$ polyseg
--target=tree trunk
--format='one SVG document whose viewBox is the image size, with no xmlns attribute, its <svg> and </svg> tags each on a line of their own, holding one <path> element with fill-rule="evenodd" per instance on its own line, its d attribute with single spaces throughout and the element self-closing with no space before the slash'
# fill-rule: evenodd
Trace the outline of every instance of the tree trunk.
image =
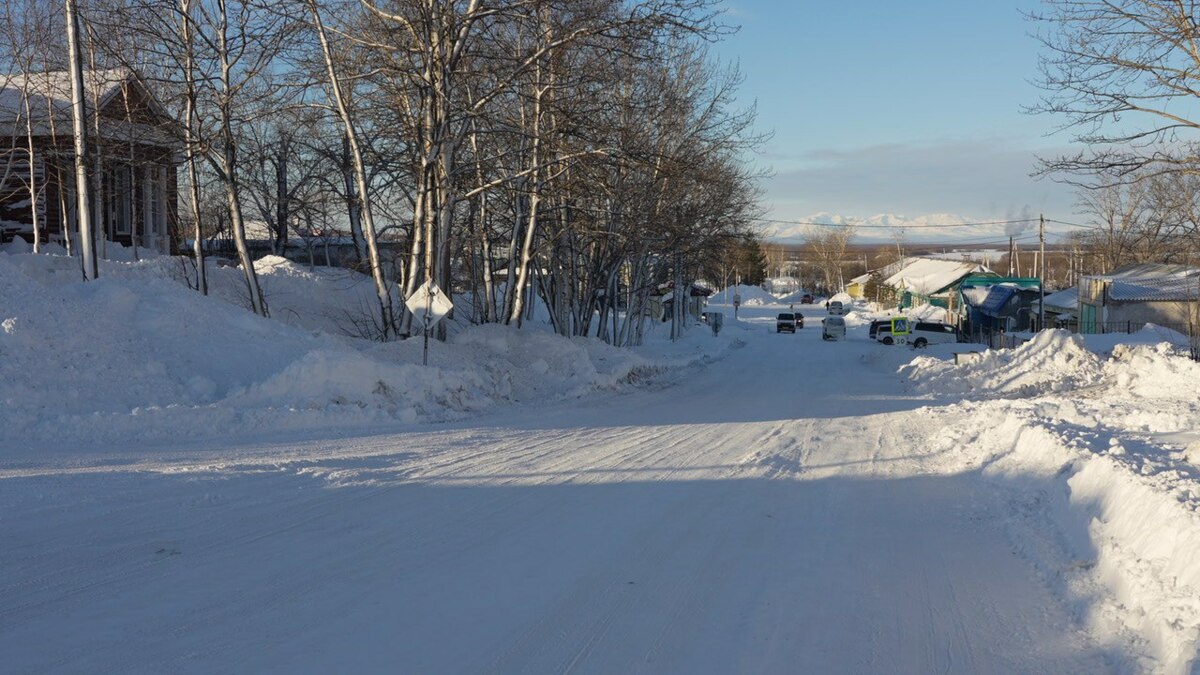
<svg viewBox="0 0 1200 675">
<path fill-rule="evenodd" d="M 219 57 L 221 64 L 221 83 L 223 90 L 219 109 L 224 148 L 220 163 L 220 175 L 225 185 L 231 228 L 246 282 L 251 306 L 256 314 L 266 317 L 268 312 L 246 242 L 238 172 L 236 140 L 233 135 L 232 104 L 232 64 L 227 42 L 228 18 L 226 0 L 217 0 L 220 22 L 218 40 Z"/>
<path fill-rule="evenodd" d="M 200 192 L 196 152 L 198 140 L 195 133 L 196 115 L 195 106 L 196 96 L 193 55 L 193 44 L 191 28 L 191 0 L 180 0 L 181 22 L 181 30 L 185 52 L 184 76 L 185 82 L 185 99 L 184 146 L 188 175 L 190 194 L 190 207 L 194 225 L 193 253 L 197 268 L 198 290 L 204 295 L 208 294 L 207 272 L 203 240 L 203 232 L 200 208 Z"/>
<path fill-rule="evenodd" d="M 84 89 L 79 41 L 79 21 L 75 0 L 65 0 L 66 18 L 68 37 L 72 106 L 72 119 L 74 138 L 77 213 L 80 235 L 80 247 L 84 278 L 90 280 L 98 278 L 98 267 L 95 254 L 86 162 L 86 131 L 84 101 Z"/>
<path fill-rule="evenodd" d="M 345 137 L 349 146 L 366 239 L 370 266 L 380 307 L 383 339 L 394 337 L 396 330 L 391 295 L 383 272 L 376 239 L 376 230 L 373 219 L 365 169 L 354 123 L 346 102 L 341 85 L 335 69 L 332 55 L 322 20 L 315 0 L 308 0 L 308 4 L 320 42 L 331 90 L 344 127 Z"/>
</svg>

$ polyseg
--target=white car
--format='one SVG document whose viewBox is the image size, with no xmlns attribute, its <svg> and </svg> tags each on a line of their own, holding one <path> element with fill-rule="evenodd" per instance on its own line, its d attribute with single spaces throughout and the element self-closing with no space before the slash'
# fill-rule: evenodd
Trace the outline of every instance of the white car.
<svg viewBox="0 0 1200 675">
<path fill-rule="evenodd" d="M 910 344 L 915 347 L 922 348 L 931 344 L 954 343 L 958 342 L 958 333 L 955 327 L 948 324 L 932 322 L 915 322 L 903 317 L 892 318 L 890 325 L 884 325 L 879 327 L 876 333 L 876 339 L 884 344 Z"/>
<path fill-rule="evenodd" d="M 828 316 L 823 319 L 822 324 L 822 339 L 830 341 L 844 340 L 846 337 L 846 328 L 845 319 L 840 316 Z"/>
<path fill-rule="evenodd" d="M 838 301 L 832 301 L 828 303 L 828 313 L 832 316 L 841 316 L 845 314 L 845 309 L 842 302 Z"/>
</svg>

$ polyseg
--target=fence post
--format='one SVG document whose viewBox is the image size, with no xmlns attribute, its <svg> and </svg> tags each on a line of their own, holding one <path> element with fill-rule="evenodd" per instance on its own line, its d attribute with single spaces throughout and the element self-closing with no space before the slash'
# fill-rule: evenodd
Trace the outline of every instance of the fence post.
<svg viewBox="0 0 1200 675">
<path fill-rule="evenodd" d="M 1132 322 L 1131 320 L 1127 320 L 1127 329 L 1126 333 L 1128 334 L 1132 334 Z"/>
</svg>

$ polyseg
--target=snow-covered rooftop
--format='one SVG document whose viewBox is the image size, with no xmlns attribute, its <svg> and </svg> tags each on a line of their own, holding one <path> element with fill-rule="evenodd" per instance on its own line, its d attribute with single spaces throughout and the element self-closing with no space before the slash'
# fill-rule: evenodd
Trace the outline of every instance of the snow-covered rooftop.
<svg viewBox="0 0 1200 675">
<path fill-rule="evenodd" d="M 1049 294 L 1045 296 L 1044 300 L 1046 307 L 1051 307 L 1069 310 L 1077 309 L 1078 305 L 1078 287 L 1073 287 L 1068 289 Z"/>
<path fill-rule="evenodd" d="M 897 272 L 885 280 L 886 284 L 903 290 L 923 295 L 929 295 L 937 292 L 971 274 L 990 271 L 987 267 L 979 263 L 925 258 L 913 258 Z"/>
<path fill-rule="evenodd" d="M 1190 301 L 1200 298 L 1200 270 L 1187 275 L 1114 279 L 1109 289 L 1109 296 L 1112 300 L 1123 301 Z"/>
<path fill-rule="evenodd" d="M 1140 279 L 1156 277 L 1172 277 L 1185 276 L 1198 273 L 1200 269 L 1194 266 L 1179 264 L 1157 263 L 1140 263 L 1123 266 L 1110 273 L 1094 275 L 1087 275 L 1093 278 L 1110 281 L 1121 279 Z"/>
<path fill-rule="evenodd" d="M 36 116 L 44 112 L 49 104 L 60 114 L 69 114 L 71 102 L 71 89 L 69 73 L 63 70 L 27 74 L 0 75 L 0 118 L 24 114 L 24 95 L 29 94 L 30 106 Z M 89 105 L 97 98 L 102 106 L 121 91 L 121 85 L 131 77 L 132 73 L 127 68 L 101 70 L 88 70 L 83 73 L 85 97 Z"/>
</svg>

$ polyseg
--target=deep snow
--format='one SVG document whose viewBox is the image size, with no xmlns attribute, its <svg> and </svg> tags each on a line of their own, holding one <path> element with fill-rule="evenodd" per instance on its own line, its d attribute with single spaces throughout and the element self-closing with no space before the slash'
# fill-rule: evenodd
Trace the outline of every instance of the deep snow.
<svg viewBox="0 0 1200 675">
<path fill-rule="evenodd" d="M 236 291 L 206 301 L 169 279 L 168 260 L 112 268 L 100 283 L 80 284 L 26 256 L 0 256 L 0 396 L 5 402 L 0 462 L 0 653 L 12 672 L 781 672 L 1194 672 L 1200 626 L 1198 367 L 1165 345 L 1095 346 L 1055 332 L 964 367 L 947 363 L 965 345 L 938 345 L 922 352 L 868 342 L 863 311 L 851 311 L 846 342 L 820 341 L 821 306 L 802 306 L 807 325 L 795 335 L 773 333 L 777 304 L 745 305 L 718 339 L 699 326 L 677 345 L 657 336 L 638 354 L 533 331 L 462 328 L 423 370 L 414 344 L 379 345 L 323 333 L 321 316 L 259 319 L 236 307 Z M 328 281 L 285 266 L 263 270 L 269 284 L 331 299 Z"/>
<path fill-rule="evenodd" d="M 209 270 L 213 298 L 201 298 L 180 281 L 185 269 L 178 259 L 159 257 L 137 263 L 105 262 L 99 281 L 80 284 L 76 259 L 54 256 L 0 254 L 0 398 L 5 412 L 0 428 L 0 456 L 102 446 L 286 434 L 457 419 L 502 404 L 573 398 L 596 390 L 616 387 L 659 370 L 700 361 L 731 347 L 729 334 L 715 340 L 703 331 L 690 331 L 686 343 L 666 348 L 668 329 L 660 324 L 645 348 L 635 351 L 615 349 L 595 338 L 564 340 L 542 330 L 517 331 L 499 326 L 452 326 L 450 341 L 431 346 L 430 367 L 421 367 L 422 340 L 382 343 L 350 337 L 370 315 L 374 292 L 368 278 L 345 270 L 318 268 L 312 271 L 280 258 L 265 258 L 255 264 L 273 317 L 265 320 L 245 311 L 244 287 L 239 270 L 213 265 Z"/>
</svg>

